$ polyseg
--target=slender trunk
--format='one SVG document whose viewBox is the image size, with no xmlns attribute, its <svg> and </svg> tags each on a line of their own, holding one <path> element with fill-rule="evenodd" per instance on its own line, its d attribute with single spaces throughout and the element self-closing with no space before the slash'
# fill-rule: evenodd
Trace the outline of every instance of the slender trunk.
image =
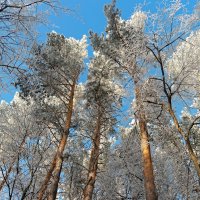
<svg viewBox="0 0 200 200">
<path fill-rule="evenodd" d="M 55 167 L 56 163 L 56 153 L 51 164 L 49 171 L 48 171 L 44 181 L 43 182 L 41 187 L 38 193 L 38 200 L 42 200 L 45 190 L 46 191 L 48 184 L 49 180 L 50 181 L 52 174 L 53 171 Z"/>
<path fill-rule="evenodd" d="M 52 182 L 48 196 L 48 200 L 52 200 L 56 199 L 57 192 L 59 180 L 60 180 L 60 173 L 62 169 L 63 157 L 63 153 L 66 145 L 70 127 L 73 110 L 73 105 L 74 93 L 76 81 L 74 81 L 71 91 L 70 98 L 68 106 L 68 110 L 66 119 L 65 130 L 60 141 L 58 149 L 51 164 L 51 166 L 41 187 L 38 194 L 38 200 L 42 200 L 44 192 L 46 191 L 48 184 L 51 178 L 52 176 L 53 178 L 53 182 Z"/>
<path fill-rule="evenodd" d="M 27 194 L 28 191 L 33 181 L 34 174 L 32 174 L 31 177 L 31 179 L 28 185 L 24 190 L 22 194 L 21 200 L 24 200 L 26 198 Z"/>
<path fill-rule="evenodd" d="M 193 162 L 199 178 L 200 180 L 200 166 L 199 161 L 192 148 L 191 144 L 189 140 L 189 138 L 187 138 L 186 142 L 186 146 L 189 153 L 190 157 Z"/>
<path fill-rule="evenodd" d="M 97 120 L 96 125 L 96 126 L 93 139 L 93 147 L 92 149 L 89 163 L 89 167 L 87 179 L 87 183 L 83 191 L 84 200 L 92 200 L 92 197 L 95 183 L 96 179 L 98 165 L 98 161 L 100 148 L 100 125 L 101 115 L 99 111 Z"/>
<path fill-rule="evenodd" d="M 184 131 L 182 129 L 174 112 L 172 105 L 172 96 L 171 92 L 170 95 L 167 90 L 166 85 L 165 72 L 163 63 L 161 57 L 162 57 L 160 53 L 162 52 L 160 50 L 158 53 L 159 58 L 158 61 L 159 62 L 162 76 L 162 80 L 164 92 L 167 98 L 168 102 L 168 111 L 172 118 L 176 128 L 183 138 L 184 138 L 186 145 L 187 151 L 188 149 L 190 159 L 193 161 L 195 168 L 199 178 L 200 180 L 200 164 L 198 160 L 198 158 L 195 154 L 190 143 L 189 136 L 190 135 L 185 135 Z"/>
<path fill-rule="evenodd" d="M 193 161 L 195 168 L 199 178 L 200 180 L 200 164 L 198 158 L 195 154 L 192 147 L 188 136 L 186 137 L 183 130 L 182 129 L 179 124 L 178 119 L 177 119 L 175 114 L 172 108 L 172 106 L 169 102 L 168 105 L 169 103 L 168 110 L 172 118 L 176 128 L 181 135 L 184 139 L 186 144 L 186 147 L 188 151 L 190 159 Z"/>
<path fill-rule="evenodd" d="M 13 161 L 7 171 L 5 177 L 4 175 L 3 179 L 0 184 L 0 191 L 1 191 L 8 178 L 9 175 L 13 168 L 15 161 Z"/>
<path fill-rule="evenodd" d="M 9 175 L 11 172 L 16 161 L 17 160 L 20 153 L 22 149 L 23 145 L 24 145 L 26 140 L 27 134 L 26 134 L 23 139 L 19 147 L 18 153 L 16 157 L 17 158 L 14 158 L 7 171 L 5 176 L 4 176 L 2 181 L 0 183 L 0 191 L 1 191 L 9 176 Z"/>
<path fill-rule="evenodd" d="M 72 200 L 72 196 L 74 195 L 71 195 L 72 186 L 73 182 L 73 174 L 74 176 L 73 168 L 73 164 L 70 171 L 71 178 L 70 176 L 69 192 L 69 195 L 68 196 L 69 200 Z"/>
<path fill-rule="evenodd" d="M 137 83 L 135 80 L 135 89 L 136 103 L 138 107 L 139 105 L 138 115 L 137 115 L 139 122 L 140 133 L 141 145 L 141 150 L 143 162 L 143 168 L 144 180 L 144 184 L 146 195 L 146 200 L 156 200 L 158 199 L 156 191 L 155 180 L 153 170 L 153 165 L 151 155 L 150 145 L 149 142 L 149 137 L 146 122 L 144 111 L 144 109 L 142 105 L 142 100 L 141 96 L 140 89 L 137 85 Z"/>
</svg>

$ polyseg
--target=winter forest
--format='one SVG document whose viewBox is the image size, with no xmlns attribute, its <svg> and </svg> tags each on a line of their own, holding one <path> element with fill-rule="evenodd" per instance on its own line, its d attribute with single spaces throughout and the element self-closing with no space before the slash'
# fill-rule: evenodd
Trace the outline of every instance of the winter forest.
<svg viewBox="0 0 200 200">
<path fill-rule="evenodd" d="M 0 109 L 0 200 L 146 200 L 200 200 L 200 27 L 200 4 L 194 0 L 186 2 L 181 0 L 155 1 L 155 7 L 152 12 L 140 5 L 136 6 L 131 16 L 127 20 L 122 17 L 123 10 L 118 9 L 116 0 L 111 1 L 103 7 L 106 21 L 106 25 L 99 34 L 91 30 L 80 39 L 76 39 L 72 36 L 68 37 L 54 31 L 49 32 L 45 41 L 41 42 L 37 38 L 39 33 L 37 29 L 39 24 L 48 24 L 47 12 L 63 12 L 70 15 L 70 7 L 66 8 L 56 0 L 0 0 L 0 90 L 2 95 L 6 89 L 15 88 L 15 94 L 11 101 L 1 98 Z M 189 9 L 188 4 L 192 4 L 193 9 Z"/>
</svg>

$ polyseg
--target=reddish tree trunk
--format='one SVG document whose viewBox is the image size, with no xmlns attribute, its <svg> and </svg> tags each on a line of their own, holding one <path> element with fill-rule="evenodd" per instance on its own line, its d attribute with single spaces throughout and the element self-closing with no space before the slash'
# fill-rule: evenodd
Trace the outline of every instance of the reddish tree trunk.
<svg viewBox="0 0 200 200">
<path fill-rule="evenodd" d="M 136 103 L 139 108 L 139 109 L 137 112 L 137 117 L 139 121 L 140 134 L 141 144 L 141 150 L 143 162 L 143 168 L 144 180 L 144 184 L 146 196 L 146 200 L 156 200 L 158 199 L 156 191 L 155 180 L 153 170 L 153 165 L 151 155 L 150 145 L 149 142 L 149 137 L 146 122 L 144 111 L 144 109 L 142 105 L 142 99 L 140 89 L 137 85 L 137 82 L 135 82 L 135 89 Z"/>
<path fill-rule="evenodd" d="M 57 192 L 59 180 L 60 180 L 60 173 L 62 169 L 63 157 L 63 153 L 67 142 L 68 134 L 67 132 L 66 134 L 64 134 L 60 143 L 60 147 L 56 155 L 56 161 L 54 170 L 52 176 L 53 179 L 48 196 L 48 200 L 52 200 L 56 199 Z"/>
<path fill-rule="evenodd" d="M 139 121 L 140 132 L 141 144 L 141 149 L 143 161 L 143 165 L 144 171 L 143 169 L 145 185 L 146 196 L 146 200 L 156 200 L 157 198 L 156 189 L 154 181 L 155 181 L 153 170 L 153 166 L 152 162 L 151 153 L 149 142 L 148 132 L 147 131 L 146 122 L 144 121 Z"/>
<path fill-rule="evenodd" d="M 49 171 L 48 171 L 44 181 L 43 182 L 41 187 L 38 193 L 38 200 L 42 200 L 45 190 L 46 191 L 48 184 L 49 180 L 50 181 L 52 174 L 53 171 L 55 167 L 56 162 L 56 158 L 57 158 L 55 154 L 53 161 L 52 160 L 51 165 Z"/>
<path fill-rule="evenodd" d="M 66 119 L 65 130 L 60 141 L 59 146 L 53 160 L 51 164 L 51 166 L 41 187 L 38 194 L 38 200 L 42 200 L 44 193 L 46 190 L 49 182 L 52 177 L 53 179 L 53 181 L 51 185 L 50 190 L 48 194 L 48 200 L 52 200 L 56 199 L 57 192 L 59 180 L 60 180 L 60 173 L 62 169 L 63 157 L 63 153 L 66 145 L 70 127 L 73 110 L 73 105 L 74 93 L 76 81 L 75 80 L 72 86 L 69 102 L 68 106 L 68 110 Z"/>
<path fill-rule="evenodd" d="M 102 114 L 98 113 L 98 116 L 96 124 L 96 128 L 94 134 L 93 141 L 93 145 L 92 149 L 89 163 L 89 167 L 87 179 L 87 182 L 83 192 L 83 199 L 86 200 L 92 200 L 92 197 L 95 183 L 96 179 L 98 166 L 98 162 L 100 147 L 100 121 L 101 115 Z"/>
</svg>

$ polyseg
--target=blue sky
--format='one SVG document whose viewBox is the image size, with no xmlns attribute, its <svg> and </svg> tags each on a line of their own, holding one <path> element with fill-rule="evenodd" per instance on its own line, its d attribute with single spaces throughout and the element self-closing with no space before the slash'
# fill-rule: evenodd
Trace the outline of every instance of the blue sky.
<svg viewBox="0 0 200 200">
<path fill-rule="evenodd" d="M 49 18 L 50 25 L 46 26 L 39 26 L 39 41 L 45 42 L 47 33 L 53 30 L 68 37 L 73 37 L 80 40 L 83 34 L 88 35 L 89 31 L 91 30 L 100 34 L 105 30 L 106 23 L 106 19 L 104 15 L 104 5 L 110 3 L 112 0 L 61 0 L 63 5 L 71 10 L 68 14 L 64 14 L 61 12 L 56 14 L 56 15 L 52 13 Z M 144 0 L 117 0 L 117 6 L 121 11 L 123 19 L 128 19 L 134 11 L 135 7 L 139 4 L 144 5 Z M 157 0 L 146 0 L 145 6 L 141 6 L 147 11 L 155 11 L 155 7 L 161 2 Z M 0 96 L 0 99 L 6 99 L 4 100 L 9 101 L 12 99 L 16 89 L 8 90 L 12 92 L 6 93 Z M 193 10 L 192 8 L 198 0 L 182 0 L 183 3 L 190 3 L 189 10 Z M 90 46 L 89 49 L 89 56 L 92 57 L 92 51 Z"/>
<path fill-rule="evenodd" d="M 39 38 L 39 42 L 45 42 L 47 37 L 47 33 L 53 30 L 60 34 L 62 34 L 66 37 L 73 37 L 77 39 L 81 39 L 83 35 L 88 35 L 89 31 L 91 30 L 95 32 L 100 33 L 104 31 L 106 23 L 106 19 L 104 15 L 104 5 L 105 5 L 111 2 L 111 0 L 61 0 L 63 6 L 71 10 L 69 13 L 65 14 L 61 12 L 56 13 L 56 14 L 52 12 L 48 18 L 50 24 L 47 26 L 42 25 L 38 26 Z M 135 5 L 141 2 L 141 0 L 118 0 L 117 6 L 123 11 L 123 16 L 128 18 L 134 10 Z M 15 88 L 9 88 L 1 94 L 0 99 L 1 100 L 3 99 L 7 101 L 11 101 L 15 93 Z M 92 50 L 89 46 L 89 57 L 93 56 L 92 55 Z"/>
<path fill-rule="evenodd" d="M 52 29 L 59 33 L 63 34 L 67 37 L 74 37 L 80 39 L 84 33 L 85 34 L 88 35 L 89 30 L 93 30 L 95 32 L 100 33 L 104 31 L 106 23 L 106 20 L 104 14 L 104 6 L 113 0 L 61 0 L 62 4 L 67 8 L 71 9 L 71 13 L 67 14 L 60 13 L 56 16 L 52 15 L 48 18 L 51 23 L 51 27 L 50 25 L 48 29 L 43 27 L 42 32 L 43 33 L 51 31 Z M 140 4 L 145 6 L 142 7 L 147 11 L 152 10 L 150 11 L 155 11 L 156 6 L 159 5 L 160 0 L 117 0 L 117 6 L 122 12 L 122 17 L 126 19 L 129 18 L 134 11 L 136 6 Z M 196 4 L 197 0 L 182 0 L 181 2 L 191 5 L 189 7 L 192 11 L 192 6 Z"/>
<path fill-rule="evenodd" d="M 71 10 L 68 14 L 59 13 L 56 15 L 52 15 L 49 17 L 50 27 L 43 27 L 40 32 L 41 32 L 40 40 L 45 41 L 46 37 L 46 33 L 50 32 L 53 30 L 58 33 L 62 34 L 66 37 L 73 37 L 77 39 L 81 39 L 83 35 L 89 35 L 89 31 L 93 30 L 91 31 L 101 34 L 105 29 L 106 23 L 106 19 L 104 15 L 104 6 L 112 2 L 112 0 L 61 0 L 62 4 L 67 8 Z M 161 1 L 159 0 L 117 0 L 117 8 L 121 9 L 122 19 L 128 19 L 132 14 L 137 6 L 141 6 L 141 9 L 147 11 L 156 12 L 156 6 L 160 6 L 159 5 Z M 189 4 L 189 10 L 193 10 L 192 6 L 194 6 L 197 0 L 181 0 L 185 4 Z M 92 57 L 92 48 L 88 45 L 89 54 L 89 58 Z M 85 80 L 87 76 L 83 75 L 81 81 L 81 82 Z M 87 59 L 86 62 L 90 62 Z"/>
<path fill-rule="evenodd" d="M 68 15 L 60 14 L 56 15 L 58 16 L 52 15 L 49 19 L 51 23 L 52 21 L 52 28 L 56 31 L 63 34 L 67 37 L 74 37 L 79 39 L 84 34 L 88 35 L 88 30 L 92 30 L 99 33 L 103 31 L 105 27 L 106 23 L 106 20 L 104 16 L 104 5 L 109 3 L 112 1 L 110 0 L 62 0 L 63 4 L 64 5 L 68 8 L 72 10 L 71 11 Z M 142 0 L 118 0 L 117 6 L 122 10 L 123 10 L 123 16 L 128 17 L 129 17 L 134 10 L 135 5 L 142 2 L 140 1 Z"/>
</svg>

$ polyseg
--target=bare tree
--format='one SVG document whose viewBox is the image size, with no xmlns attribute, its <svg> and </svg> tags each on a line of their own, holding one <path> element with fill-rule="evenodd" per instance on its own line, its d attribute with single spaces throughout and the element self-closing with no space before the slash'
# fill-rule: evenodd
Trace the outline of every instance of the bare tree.
<svg viewBox="0 0 200 200">
<path fill-rule="evenodd" d="M 25 61 L 33 44 L 36 42 L 38 33 L 37 32 L 37 25 L 43 23 L 47 23 L 47 17 L 50 12 L 55 12 L 59 9 L 60 10 L 65 10 L 61 5 L 58 0 L 8 0 L 0 0 L 0 25 L 1 29 L 0 38 L 0 68 L 2 83 L 4 76 L 8 75 L 12 75 L 18 73 L 23 73 L 27 69 L 25 66 Z"/>
</svg>

